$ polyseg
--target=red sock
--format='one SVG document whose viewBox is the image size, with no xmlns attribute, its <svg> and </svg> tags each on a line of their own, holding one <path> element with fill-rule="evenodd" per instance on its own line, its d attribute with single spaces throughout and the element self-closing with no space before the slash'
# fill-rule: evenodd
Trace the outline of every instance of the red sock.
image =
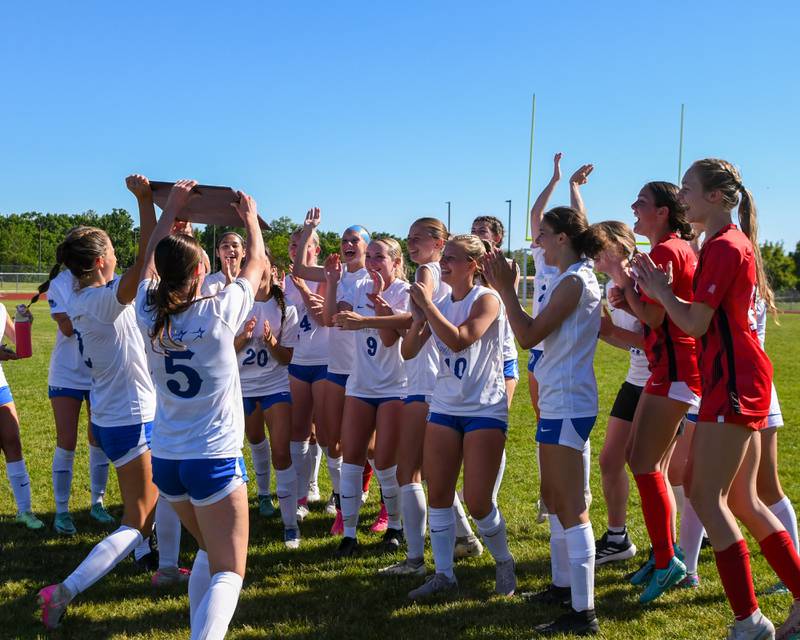
<svg viewBox="0 0 800 640">
<path fill-rule="evenodd" d="M 715 558 L 721 581 L 736 619 L 743 620 L 752 615 L 758 607 L 753 585 L 750 564 L 750 556 L 746 542 L 742 539 L 722 551 L 715 552 Z"/>
<path fill-rule="evenodd" d="M 637 484 L 641 500 L 644 519 L 653 548 L 656 569 L 665 569 L 674 555 L 671 533 L 671 510 L 669 498 L 663 476 L 661 471 L 634 475 Z"/>
<path fill-rule="evenodd" d="M 795 549 L 791 538 L 785 530 L 781 530 L 770 535 L 759 542 L 762 553 L 779 578 L 792 593 L 795 599 L 800 598 L 800 559 Z"/>
<path fill-rule="evenodd" d="M 368 492 L 370 483 L 373 475 L 373 470 L 369 462 L 366 462 L 362 476 L 362 492 Z"/>
</svg>

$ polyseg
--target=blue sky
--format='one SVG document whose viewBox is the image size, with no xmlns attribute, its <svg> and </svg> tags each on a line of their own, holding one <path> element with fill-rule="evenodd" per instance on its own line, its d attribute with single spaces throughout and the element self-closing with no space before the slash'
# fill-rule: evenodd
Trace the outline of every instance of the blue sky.
<svg viewBox="0 0 800 640">
<path fill-rule="evenodd" d="M 266 2 L 112 3 L 9 4 L 4 11 L 0 55 L 3 95 L 0 101 L 0 212 L 109 210 L 113 207 L 135 208 L 122 178 L 137 171 L 155 179 L 196 178 L 202 182 L 235 186 L 253 194 L 265 219 L 286 215 L 300 221 L 308 206 L 322 206 L 324 228 L 339 231 L 352 223 L 404 235 L 412 219 L 424 215 L 446 216 L 446 200 L 452 201 L 452 230 L 465 231 L 476 214 L 491 213 L 507 219 L 507 198 L 512 200 L 512 246 L 524 244 L 531 93 L 537 94 L 533 195 L 549 177 L 553 152 L 564 151 L 565 179 L 553 202 L 567 202 L 566 176 L 583 161 L 597 165 L 584 194 L 591 218 L 631 220 L 630 205 L 643 182 L 653 179 L 676 180 L 680 103 L 686 103 L 684 162 L 712 154 L 739 165 L 761 211 L 761 239 L 784 240 L 790 248 L 800 239 L 797 204 L 800 88 L 797 3 L 680 2 L 676 3 L 404 2 L 399 4 L 336 2 L 280 5 Z"/>
</svg>

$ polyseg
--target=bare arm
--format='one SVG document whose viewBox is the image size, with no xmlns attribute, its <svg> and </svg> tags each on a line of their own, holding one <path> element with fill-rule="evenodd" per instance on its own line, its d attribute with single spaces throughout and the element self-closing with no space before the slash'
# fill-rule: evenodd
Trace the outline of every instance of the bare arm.
<svg viewBox="0 0 800 640">
<path fill-rule="evenodd" d="M 16 345 L 16 336 L 14 324 L 9 314 L 6 314 L 6 320 L 4 330 L 4 335 L 12 342 Z"/>
<path fill-rule="evenodd" d="M 136 260 L 132 266 L 122 275 L 117 291 L 117 299 L 122 304 L 130 304 L 135 297 L 139 283 L 143 278 L 143 268 L 148 258 L 149 242 L 156 226 L 156 217 L 151 188 L 147 178 L 137 174 L 126 177 L 126 184 L 136 197 L 139 211 L 140 225 L 139 243 Z"/>
<path fill-rule="evenodd" d="M 594 169 L 593 164 L 583 164 L 570 178 L 569 184 L 570 186 L 570 206 L 579 211 L 586 214 L 584 203 L 580 191 L 580 187 L 588 182 L 588 177 Z"/>
<path fill-rule="evenodd" d="M 57 324 L 58 328 L 64 336 L 69 337 L 73 335 L 74 331 L 73 326 L 69 317 L 66 313 L 56 313 L 51 315 L 53 319 Z"/>
<path fill-rule="evenodd" d="M 412 299 L 410 303 L 411 307 L 412 324 L 406 333 L 401 345 L 401 355 L 405 361 L 416 357 L 431 335 L 430 329 L 424 314 Z"/>
<path fill-rule="evenodd" d="M 548 183 L 535 201 L 530 212 L 530 219 L 531 237 L 535 240 L 539 235 L 541 222 L 549 201 L 561 177 L 560 168 L 560 162 L 562 155 L 560 152 L 554 155 L 554 168 L 553 175 Z"/>
<path fill-rule="evenodd" d="M 245 279 L 249 282 L 254 293 L 258 291 L 265 268 L 267 264 L 263 238 L 259 224 L 256 202 L 251 196 L 239 191 L 239 201 L 232 204 L 243 221 L 246 232 L 246 242 L 245 253 L 247 260 L 238 277 Z"/>
<path fill-rule="evenodd" d="M 296 254 L 297 259 L 293 265 L 293 274 L 298 277 L 306 280 L 320 282 L 325 282 L 325 268 L 321 266 L 309 264 L 307 257 L 307 247 L 315 230 L 319 225 L 321 221 L 321 213 L 319 208 L 312 208 L 307 213 L 304 223 L 303 230 L 298 241 L 298 248 Z"/>
<path fill-rule="evenodd" d="M 274 359 L 281 365 L 288 365 L 291 360 L 293 353 L 293 348 L 284 346 L 280 344 L 278 339 L 271 330 L 269 322 L 264 320 L 264 333 L 262 339 L 268 350 Z"/>
</svg>

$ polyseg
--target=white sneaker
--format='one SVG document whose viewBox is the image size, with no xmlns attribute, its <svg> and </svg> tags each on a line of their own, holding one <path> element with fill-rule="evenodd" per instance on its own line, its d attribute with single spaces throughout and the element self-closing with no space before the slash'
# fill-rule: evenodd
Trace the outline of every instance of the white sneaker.
<svg viewBox="0 0 800 640">
<path fill-rule="evenodd" d="M 300 536 L 298 528 L 284 528 L 284 543 L 286 548 L 294 550 L 299 548 L 300 544 Z"/>
<path fill-rule="evenodd" d="M 361 505 L 363 506 L 367 502 L 369 495 L 369 490 L 362 492 L 361 499 Z"/>
<path fill-rule="evenodd" d="M 336 516 L 336 507 L 335 494 L 331 493 L 330 497 L 326 503 L 325 508 L 325 512 L 327 515 Z"/>
<path fill-rule="evenodd" d="M 762 614 L 760 609 L 757 609 L 750 617 L 744 620 L 737 620 L 729 628 L 729 633 L 726 640 L 773 640 L 777 637 L 772 622 Z"/>
<path fill-rule="evenodd" d="M 775 634 L 775 639 L 782 640 L 792 638 L 800 631 L 800 601 L 794 600 L 787 619 L 780 625 Z"/>
<path fill-rule="evenodd" d="M 537 501 L 537 510 L 536 523 L 541 524 L 548 520 L 549 515 L 546 507 L 540 497 Z"/>
<path fill-rule="evenodd" d="M 308 507 L 304 504 L 300 504 L 297 508 L 297 521 L 301 522 L 309 515 L 309 511 Z"/>
<path fill-rule="evenodd" d="M 406 557 L 406 559 L 379 570 L 378 573 L 381 575 L 388 575 L 397 576 L 404 575 L 425 576 L 426 572 L 425 562 L 422 558 L 412 560 Z"/>
<path fill-rule="evenodd" d="M 454 549 L 454 559 L 473 557 L 479 557 L 483 552 L 483 546 L 478 538 L 474 535 L 457 537 Z"/>
<path fill-rule="evenodd" d="M 437 573 L 428 577 L 424 583 L 419 587 L 409 592 L 408 595 L 409 599 L 416 600 L 427 598 L 436 594 L 456 590 L 458 589 L 458 584 L 455 578 L 448 578 L 444 573 Z"/>
<path fill-rule="evenodd" d="M 321 498 L 319 489 L 317 481 L 312 481 L 309 486 L 309 490 L 307 498 L 307 502 L 313 503 L 320 502 Z"/>
</svg>

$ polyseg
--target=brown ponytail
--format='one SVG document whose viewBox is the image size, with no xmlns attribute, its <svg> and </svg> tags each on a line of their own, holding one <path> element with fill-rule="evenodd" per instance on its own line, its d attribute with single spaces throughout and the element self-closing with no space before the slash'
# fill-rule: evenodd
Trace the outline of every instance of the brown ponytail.
<svg viewBox="0 0 800 640">
<path fill-rule="evenodd" d="M 655 207 L 665 207 L 669 210 L 668 219 L 668 225 L 671 231 L 675 232 L 683 239 L 688 241 L 694 238 L 696 234 L 688 221 L 686 214 L 686 207 L 680 201 L 678 197 L 679 187 L 672 183 L 664 181 L 653 181 L 646 184 L 644 188 L 649 190 L 654 200 Z"/>
<path fill-rule="evenodd" d="M 556 233 L 563 233 L 567 235 L 574 251 L 580 255 L 590 258 L 595 258 L 606 246 L 604 234 L 596 227 L 590 227 L 585 213 L 571 207 L 562 206 L 551 209 L 544 214 L 543 219 Z"/>
<path fill-rule="evenodd" d="M 38 301 L 41 295 L 45 293 L 49 290 L 50 282 L 58 276 L 61 270 L 61 263 L 58 257 L 58 251 L 57 254 L 57 261 L 54 265 L 49 273 L 47 280 L 39 285 L 37 289 L 37 293 L 33 295 L 28 305 L 29 307 Z"/>
</svg>

